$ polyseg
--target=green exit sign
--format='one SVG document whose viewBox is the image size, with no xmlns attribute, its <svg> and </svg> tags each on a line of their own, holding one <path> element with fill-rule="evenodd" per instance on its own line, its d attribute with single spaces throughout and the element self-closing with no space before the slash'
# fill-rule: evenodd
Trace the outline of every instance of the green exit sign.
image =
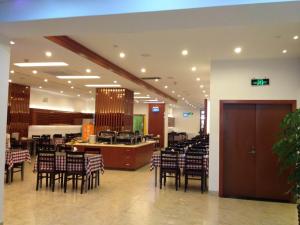
<svg viewBox="0 0 300 225">
<path fill-rule="evenodd" d="M 264 79 L 252 79 L 251 81 L 251 85 L 254 86 L 263 86 L 268 85 L 270 84 L 270 80 L 266 78 Z"/>
</svg>

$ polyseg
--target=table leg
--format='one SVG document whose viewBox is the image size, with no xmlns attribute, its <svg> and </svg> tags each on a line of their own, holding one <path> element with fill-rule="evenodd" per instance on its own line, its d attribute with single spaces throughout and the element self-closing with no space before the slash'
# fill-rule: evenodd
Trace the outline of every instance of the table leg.
<svg viewBox="0 0 300 225">
<path fill-rule="evenodd" d="M 157 166 L 155 166 L 155 187 L 157 187 Z"/>
</svg>

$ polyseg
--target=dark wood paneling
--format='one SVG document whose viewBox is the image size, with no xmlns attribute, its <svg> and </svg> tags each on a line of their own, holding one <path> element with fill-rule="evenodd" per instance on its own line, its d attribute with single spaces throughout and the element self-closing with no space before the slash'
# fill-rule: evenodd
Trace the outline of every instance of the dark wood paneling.
<svg viewBox="0 0 300 225">
<path fill-rule="evenodd" d="M 95 126 L 96 132 L 102 130 L 122 131 L 127 130 L 132 131 L 133 127 L 133 92 L 127 89 L 119 88 L 96 88 L 95 117 Z"/>
<path fill-rule="evenodd" d="M 31 108 L 30 111 L 30 119 L 31 117 L 30 124 L 33 125 L 54 125 L 58 124 L 71 125 L 81 125 L 83 119 L 91 119 L 93 118 L 93 114 L 88 114 L 73 112 L 66 112 L 62 111 L 52 110 L 39 109 Z"/>
<path fill-rule="evenodd" d="M 149 91 L 157 93 L 157 94 L 169 99 L 172 101 L 177 102 L 177 99 L 163 92 L 159 89 L 155 87 L 134 75 L 133 74 L 117 65 L 105 58 L 88 48 L 76 41 L 67 36 L 47 36 L 45 38 L 81 56 L 109 70 L 124 78 L 129 80 L 149 90 Z"/>
<path fill-rule="evenodd" d="M 149 117 L 148 126 L 148 133 L 151 134 L 156 135 L 160 135 L 160 147 L 164 147 L 164 133 L 165 127 L 164 120 L 165 108 L 165 104 L 148 104 L 148 112 Z M 152 109 L 154 107 L 159 107 L 159 112 L 153 112 Z"/>
<path fill-rule="evenodd" d="M 30 103 L 30 87 L 28 86 L 12 83 L 10 83 L 9 86 L 8 102 L 7 121 L 7 131 L 10 133 L 16 132 L 20 133 L 20 137 L 27 137 L 28 135 L 28 130 L 30 118 L 29 101 Z"/>
</svg>

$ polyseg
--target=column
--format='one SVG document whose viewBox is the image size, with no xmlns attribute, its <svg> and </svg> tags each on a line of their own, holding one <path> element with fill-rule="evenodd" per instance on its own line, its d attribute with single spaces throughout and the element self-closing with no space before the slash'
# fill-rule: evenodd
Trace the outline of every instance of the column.
<svg viewBox="0 0 300 225">
<path fill-rule="evenodd" d="M 4 201 L 3 203 L 4 179 L 5 156 L 6 140 L 6 132 L 7 114 L 7 110 L 8 88 L 9 71 L 10 59 L 10 49 L 8 45 L 8 40 L 6 40 L 0 36 L 0 92 L 0 99 L 1 97 L 0 106 L 0 161 L 1 165 L 0 170 L 0 219 L 0 225 L 3 224 L 3 209 Z"/>
</svg>

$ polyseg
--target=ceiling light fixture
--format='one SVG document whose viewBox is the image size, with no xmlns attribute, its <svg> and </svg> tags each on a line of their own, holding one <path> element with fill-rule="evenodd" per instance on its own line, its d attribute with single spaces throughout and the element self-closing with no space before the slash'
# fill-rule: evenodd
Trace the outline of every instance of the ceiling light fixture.
<svg viewBox="0 0 300 225">
<path fill-rule="evenodd" d="M 22 67 L 55 67 L 68 66 L 68 64 L 64 62 L 30 62 L 26 63 L 14 63 L 15 66 Z"/>
<path fill-rule="evenodd" d="M 198 77 L 195 79 L 198 81 L 202 80 Z"/>
<path fill-rule="evenodd" d="M 11 40 L 9 43 L 12 45 L 15 45 L 15 42 Z"/>
<path fill-rule="evenodd" d="M 101 87 L 99 88 L 104 87 L 102 88 L 107 87 L 121 87 L 121 85 L 119 84 L 88 84 L 84 86 L 89 87 Z"/>
<path fill-rule="evenodd" d="M 134 92 L 134 95 L 140 95 L 142 93 L 138 92 Z"/>
<path fill-rule="evenodd" d="M 10 79 L 7 81 L 10 83 L 13 81 Z"/>
<path fill-rule="evenodd" d="M 48 51 L 46 51 L 45 54 L 46 57 L 52 57 L 52 52 Z"/>
<path fill-rule="evenodd" d="M 69 87 L 72 89 L 74 89 L 74 86 Z"/>
<path fill-rule="evenodd" d="M 200 85 L 200 88 L 203 89 L 204 87 L 204 85 Z"/>
<path fill-rule="evenodd" d="M 146 68 L 141 68 L 141 72 L 144 73 L 146 73 Z"/>
<path fill-rule="evenodd" d="M 286 54 L 287 52 L 287 50 L 285 49 L 281 51 L 283 52 L 281 53 Z"/>
<path fill-rule="evenodd" d="M 150 96 L 135 96 L 134 99 L 150 99 Z"/>
<path fill-rule="evenodd" d="M 236 54 L 240 54 L 242 52 L 242 48 L 241 47 L 238 47 L 234 48 L 234 51 Z"/>
<path fill-rule="evenodd" d="M 201 91 L 204 93 L 206 93 L 206 91 L 204 90 Z"/>
<path fill-rule="evenodd" d="M 178 94 L 177 97 L 181 97 L 182 96 Z"/>
<path fill-rule="evenodd" d="M 39 89 L 42 89 L 42 86 L 39 86 Z"/>
<path fill-rule="evenodd" d="M 166 89 L 169 87 L 166 85 L 163 87 Z"/>
<path fill-rule="evenodd" d="M 186 99 L 184 98 L 183 96 L 182 100 Z"/>
<path fill-rule="evenodd" d="M 13 74 L 16 72 L 13 70 L 11 70 L 10 73 Z"/>
<path fill-rule="evenodd" d="M 191 69 L 194 73 L 197 69 L 194 65 Z"/>
<path fill-rule="evenodd" d="M 173 95 L 175 92 L 173 89 L 172 91 Z"/>
<path fill-rule="evenodd" d="M 86 73 L 91 73 L 91 69 L 87 68 L 86 71 Z"/>
<path fill-rule="evenodd" d="M 158 102 L 160 100 L 156 99 L 148 99 L 150 100 L 145 100 L 145 102 Z"/>
<path fill-rule="evenodd" d="M 80 97 L 80 94 L 77 94 L 78 97 Z"/>
<path fill-rule="evenodd" d="M 298 34 L 297 36 L 296 34 L 293 38 L 294 40 L 298 40 L 299 38 Z"/>
<path fill-rule="evenodd" d="M 120 58 L 125 58 L 126 54 L 124 52 L 120 52 L 119 55 Z"/>
<path fill-rule="evenodd" d="M 48 78 L 47 80 L 45 77 L 44 82 L 48 82 Z"/>
<path fill-rule="evenodd" d="M 39 72 L 37 70 L 33 70 L 32 72 L 33 74 L 37 74 Z"/>
<path fill-rule="evenodd" d="M 160 80 L 156 78 L 155 81 L 156 82 L 158 82 Z"/>
<path fill-rule="evenodd" d="M 65 91 L 60 91 L 61 94 L 65 93 L 63 92 Z"/>
<path fill-rule="evenodd" d="M 182 50 L 181 54 L 184 56 L 188 55 L 188 50 L 184 49 L 185 50 Z"/>
<path fill-rule="evenodd" d="M 64 75 L 60 76 L 56 76 L 56 78 L 61 79 L 99 79 L 100 77 L 101 76 L 91 75 Z"/>
<path fill-rule="evenodd" d="M 92 94 L 92 91 L 89 91 L 89 94 Z"/>
<path fill-rule="evenodd" d="M 150 97 L 150 95 L 148 94 L 145 96 Z"/>
<path fill-rule="evenodd" d="M 115 84 L 118 82 L 115 80 L 112 82 Z"/>
<path fill-rule="evenodd" d="M 73 82 L 69 80 L 68 79 L 67 83 L 70 84 Z"/>
</svg>

